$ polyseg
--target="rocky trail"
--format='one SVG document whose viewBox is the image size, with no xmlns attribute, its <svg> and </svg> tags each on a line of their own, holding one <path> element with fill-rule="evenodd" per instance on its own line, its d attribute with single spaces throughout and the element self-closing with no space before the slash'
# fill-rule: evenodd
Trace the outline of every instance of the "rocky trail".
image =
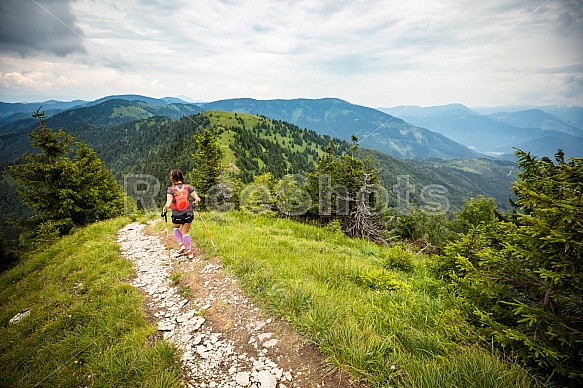
<svg viewBox="0 0 583 388">
<path fill-rule="evenodd" d="M 266 316 L 239 288 L 237 279 L 225 273 L 218 258 L 203 259 L 202 251 L 195 251 L 194 259 L 179 256 L 175 247 L 171 249 L 169 260 L 164 236 L 158 236 L 145 225 L 134 223 L 126 226 L 117 233 L 122 255 L 132 262 L 137 274 L 130 282 L 145 295 L 145 310 L 148 318 L 157 323 L 159 335 L 176 345 L 180 353 L 184 385 L 188 387 L 230 387 L 234 388 L 245 387 L 277 388 L 296 387 L 364 387 L 362 383 L 356 383 L 346 374 L 341 371 L 331 369 L 315 345 L 308 343 L 285 322 L 279 319 Z"/>
</svg>

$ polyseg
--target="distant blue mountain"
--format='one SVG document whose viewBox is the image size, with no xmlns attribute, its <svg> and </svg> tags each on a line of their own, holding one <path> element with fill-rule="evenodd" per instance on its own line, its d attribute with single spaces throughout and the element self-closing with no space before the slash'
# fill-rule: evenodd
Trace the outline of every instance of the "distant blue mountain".
<svg viewBox="0 0 583 388">
<path fill-rule="evenodd" d="M 48 100 L 50 101 L 27 103 L 10 103 L 0 102 L 0 127 L 23 120 L 23 125 L 28 121 L 29 123 L 37 120 L 32 119 L 32 114 L 38 110 L 45 112 L 46 117 L 49 117 L 63 111 L 86 103 L 86 101 L 81 100 L 77 100 L 69 102 L 65 102 L 53 100 Z"/>
<path fill-rule="evenodd" d="M 546 156 L 553 160 L 554 160 L 554 154 L 560 149 L 564 152 L 566 158 L 575 157 L 583 157 L 583 138 L 569 135 L 567 134 L 560 134 L 553 136 L 548 136 L 540 138 L 516 145 L 516 148 L 530 152 L 534 156 L 543 157 L 541 156 Z M 516 160 L 515 154 L 508 154 L 501 157 L 504 159 L 512 161 Z"/>
<path fill-rule="evenodd" d="M 583 130 L 568 124 L 551 114 L 538 109 L 532 109 L 514 112 L 492 113 L 487 116 L 481 114 L 460 104 L 448 105 L 424 108 L 415 106 L 401 106 L 390 108 L 379 108 L 384 111 L 393 113 L 406 122 L 435 131 L 484 154 L 499 156 L 514 153 L 514 147 L 529 151 L 538 156 L 553 156 L 560 147 L 567 156 L 579 157 L 583 156 L 583 147 L 579 139 L 583 139 Z"/>
<path fill-rule="evenodd" d="M 583 128 L 583 107 L 579 106 L 554 105 L 544 106 L 517 105 L 510 105 L 506 106 L 485 107 L 473 108 L 473 110 L 481 114 L 488 115 L 496 113 L 505 112 L 510 113 L 538 109 L 550 114 L 558 118 L 568 124 L 579 128 Z"/>
<path fill-rule="evenodd" d="M 524 128 L 538 128 L 549 131 L 556 131 L 566 133 L 574 136 L 583 137 L 583 129 L 566 123 L 555 116 L 539 109 L 530 109 L 525 111 L 513 112 L 499 112 L 488 115 L 488 117 L 496 121 L 503 122 L 515 127 Z"/>
<path fill-rule="evenodd" d="M 445 114 L 454 115 L 463 115 L 463 114 L 480 115 L 481 114 L 461 104 L 456 103 L 439 106 L 423 107 L 409 105 L 405 106 L 399 106 L 388 108 L 377 108 L 381 111 L 397 117 L 411 117 L 440 116 Z"/>
<path fill-rule="evenodd" d="M 42 102 L 24 103 L 10 103 L 0 102 L 0 128 L 22 120 L 21 123 L 16 124 L 16 127 L 22 127 L 35 122 L 32 118 L 32 114 L 39 108 L 44 111 L 47 118 L 69 109 L 74 108 L 95 106 L 107 101 L 117 99 L 129 101 L 141 101 L 157 107 L 168 105 L 178 105 L 185 104 L 190 105 L 193 104 L 177 97 L 166 97 L 159 99 L 140 95 L 128 94 L 123 95 L 114 95 L 108 96 L 92 101 L 76 100 L 68 102 L 50 100 Z"/>
<path fill-rule="evenodd" d="M 537 109 L 516 109 L 519 107 L 507 107 L 507 112 L 482 108 L 471 109 L 461 104 L 452 104 L 431 107 L 405 106 L 374 109 L 357 105 L 335 98 L 316 99 L 270 100 L 258 100 L 247 98 L 224 100 L 205 103 L 193 103 L 177 97 L 154 98 L 135 94 L 107 96 L 94 101 L 79 100 L 64 102 L 53 100 L 35 103 L 0 103 L 0 133 L 22 130 L 36 123 L 31 116 L 39 107 L 49 117 L 70 109 L 87 108 L 113 100 L 121 100 L 139 104 L 141 115 L 166 116 L 175 119 L 204 110 L 218 110 L 258 114 L 277 120 L 282 120 L 319 133 L 346 140 L 355 135 L 359 138 L 361 146 L 377 150 L 397 157 L 410 158 L 442 158 L 479 157 L 483 154 L 495 156 L 512 153 L 515 147 L 528 147 L 546 156 L 553 156 L 558 145 L 569 156 L 582 157 L 583 148 L 577 139 L 583 136 L 583 107 L 548 106 Z"/>
<path fill-rule="evenodd" d="M 28 115 L 29 117 L 40 108 L 45 111 L 60 111 L 84 104 L 87 101 L 77 100 L 69 102 L 65 102 L 52 100 L 42 102 L 22 103 L 10 103 L 0 102 L 0 119 L 4 120 L 9 117 L 20 114 Z"/>
<path fill-rule="evenodd" d="M 145 102 L 154 106 L 159 106 L 171 104 L 189 104 L 189 103 L 179 98 L 174 97 L 154 98 L 141 95 L 127 94 L 122 95 L 114 95 L 108 96 L 86 103 L 85 106 L 90 106 L 97 105 L 103 102 L 114 99 L 118 99 L 130 101 L 140 101 Z"/>
<path fill-rule="evenodd" d="M 271 119 L 289 122 L 301 128 L 312 130 L 319 134 L 326 135 L 349 141 L 353 135 L 357 136 L 362 147 L 374 149 L 397 157 L 412 158 L 472 158 L 484 156 L 440 134 L 407 123 L 400 119 L 374 109 L 349 103 L 335 98 L 318 99 L 268 100 L 257 100 L 248 98 L 224 100 L 207 103 L 187 103 L 180 98 L 170 97 L 159 99 L 139 95 L 128 94 L 107 96 L 90 102 L 78 101 L 47 112 L 47 118 L 62 113 L 67 108 L 76 110 L 70 115 L 58 115 L 69 123 L 73 117 L 84 122 L 102 125 L 112 125 L 124 121 L 154 116 L 165 116 L 175 119 L 204 110 L 218 110 L 262 115 Z M 8 120 L 0 123 L 0 133 L 7 133 L 26 129 L 36 123 L 29 117 L 39 106 L 20 107 L 28 111 L 25 116 L 13 116 Z M 87 109 L 95 107 L 105 110 L 111 108 L 108 103 L 125 107 L 132 103 L 133 110 L 107 117 L 99 111 Z M 15 104 L 5 104 L 6 112 Z"/>
</svg>

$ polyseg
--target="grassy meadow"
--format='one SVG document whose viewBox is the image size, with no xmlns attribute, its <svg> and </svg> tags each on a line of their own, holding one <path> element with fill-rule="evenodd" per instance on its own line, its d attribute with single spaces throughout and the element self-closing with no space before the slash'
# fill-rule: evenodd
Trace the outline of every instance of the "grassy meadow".
<svg viewBox="0 0 583 388">
<path fill-rule="evenodd" d="M 309 340 L 317 344 L 331 365 L 349 372 L 356 378 L 375 387 L 530 387 L 545 386 L 522 368 L 487 348 L 485 340 L 481 339 L 464 323 L 454 300 L 446 295 L 444 284 L 432 277 L 428 269 L 429 256 L 417 255 L 400 246 L 382 247 L 366 241 L 345 238 L 336 226 L 318 227 L 280 218 L 253 215 L 240 212 L 203 212 L 202 216 L 216 246 L 212 245 L 197 216 L 190 231 L 195 243 L 203 247 L 208 257 L 219 256 L 228 271 L 240 278 L 242 287 L 267 312 L 286 319 Z M 133 272 L 130 262 L 120 257 L 115 232 L 130 220 L 122 218 L 92 225 L 23 260 L 17 267 L 0 274 L 0 387 L 66 386 L 125 387 L 179 387 L 181 375 L 176 349 L 155 337 L 156 327 L 147 321 L 142 310 L 142 296 L 126 282 Z M 17 325 L 8 324 L 11 317 L 28 308 L 31 314 Z M 153 228 L 163 236 L 165 224 L 160 221 Z"/>
<path fill-rule="evenodd" d="M 123 218 L 94 224 L 60 240 L 55 244 L 26 258 L 14 268 L 0 274 L 0 387 L 180 387 L 181 376 L 176 349 L 167 343 L 156 339 L 157 327 L 146 320 L 142 307 L 143 299 L 138 291 L 126 282 L 133 273 L 131 262 L 120 257 L 116 236 L 117 230 L 129 221 Z M 28 308 L 31 314 L 15 325 L 9 324 L 10 318 Z"/>
<path fill-rule="evenodd" d="M 205 248 L 208 255 L 219 255 L 227 270 L 241 279 L 243 288 L 269 312 L 282 317 L 291 323 L 311 341 L 317 344 L 333 366 L 349 371 L 354 377 L 380 387 L 398 386 L 413 387 L 525 387 L 544 386 L 522 368 L 506 360 L 498 353 L 487 350 L 487 342 L 476 335 L 469 326 L 464 324 L 455 302 L 447 294 L 442 283 L 431 275 L 428 268 L 429 256 L 414 254 L 401 246 L 383 247 L 367 241 L 346 238 L 338 228 L 312 226 L 285 219 L 251 215 L 239 212 L 203 214 L 203 218 L 217 248 L 213 248 L 200 221 L 196 219 L 190 234 Z"/>
</svg>

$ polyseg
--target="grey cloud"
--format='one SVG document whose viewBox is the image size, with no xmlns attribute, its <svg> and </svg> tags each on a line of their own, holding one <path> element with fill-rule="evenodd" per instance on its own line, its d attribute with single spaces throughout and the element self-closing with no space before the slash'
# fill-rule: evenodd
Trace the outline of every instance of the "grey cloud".
<svg viewBox="0 0 583 388">
<path fill-rule="evenodd" d="M 548 74 L 570 74 L 579 75 L 583 74 L 583 63 L 579 63 L 577 64 L 559 67 L 537 69 L 537 72 Z"/>
<path fill-rule="evenodd" d="M 568 98 L 572 98 L 580 101 L 583 96 L 583 75 L 576 75 L 574 76 L 566 77 L 565 82 L 567 89 L 563 95 Z"/>
<path fill-rule="evenodd" d="M 41 52 L 62 56 L 77 52 L 86 52 L 83 42 L 83 33 L 76 25 L 76 19 L 72 12 L 69 1 L 55 0 L 0 0 L 0 50 L 16 52 L 25 57 Z"/>
<path fill-rule="evenodd" d="M 138 0 L 140 7 L 145 6 L 143 7 L 148 7 L 159 12 L 162 10 L 165 12 L 172 10 L 181 9 L 179 8 L 183 6 L 180 2 L 176 1 L 171 2 L 167 0 Z"/>
<path fill-rule="evenodd" d="M 273 31 L 273 27 L 270 26 L 266 24 L 256 24 L 252 25 L 252 30 L 255 32 L 260 33 L 267 34 Z"/>
<path fill-rule="evenodd" d="M 346 76 L 356 75 L 368 73 L 379 73 L 387 70 L 387 66 L 399 66 L 396 64 L 387 64 L 385 60 L 379 55 L 370 54 L 365 56 L 357 54 L 339 54 L 331 56 L 317 59 L 308 64 L 308 67 L 324 70 L 326 73 L 330 73 L 335 75 Z"/>
<path fill-rule="evenodd" d="M 569 32 L 575 32 L 575 31 L 579 33 L 583 32 L 583 0 L 563 0 L 562 2 L 561 13 L 559 19 L 562 28 Z"/>
</svg>

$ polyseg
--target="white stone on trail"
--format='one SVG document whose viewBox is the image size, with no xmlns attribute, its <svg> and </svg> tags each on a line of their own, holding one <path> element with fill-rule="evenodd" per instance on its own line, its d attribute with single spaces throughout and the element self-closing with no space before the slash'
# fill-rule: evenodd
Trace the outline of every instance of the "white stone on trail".
<svg viewBox="0 0 583 388">
<path fill-rule="evenodd" d="M 273 333 L 261 333 L 263 334 L 259 334 L 258 337 L 259 341 L 262 342 L 272 337 Z"/>
<path fill-rule="evenodd" d="M 269 371 L 263 370 L 258 373 L 257 379 L 259 383 L 259 386 L 263 388 L 276 388 L 277 381 L 276 379 Z"/>
<path fill-rule="evenodd" d="M 267 341 L 262 344 L 263 347 L 266 348 L 271 348 L 275 346 L 277 344 L 278 340 L 277 339 L 274 339 Z"/>
<path fill-rule="evenodd" d="M 201 258 L 187 259 L 172 248 L 169 261 L 167 246 L 158 238 L 144 234 L 146 224 L 130 224 L 119 230 L 117 240 L 120 246 L 121 255 L 131 261 L 136 271 L 136 277 L 129 282 L 135 287 L 143 291 L 146 296 L 146 309 L 156 317 L 158 330 L 164 339 L 174 343 L 180 353 L 180 358 L 186 387 L 213 387 L 230 388 L 249 387 L 276 388 L 279 380 L 279 388 L 285 388 L 284 382 L 292 382 L 292 370 L 285 371 L 268 357 L 269 349 L 277 344 L 278 338 L 269 339 L 275 334 L 260 332 L 271 323 L 271 319 L 261 320 L 258 309 L 241 293 L 225 295 L 221 286 L 208 281 L 203 285 L 208 294 L 201 300 L 191 300 L 185 299 L 179 286 L 171 282 L 172 265 L 181 263 L 187 265 L 205 275 L 215 274 L 222 269 L 222 265 L 203 264 Z M 233 326 L 244 332 L 241 337 L 249 338 L 254 347 L 247 347 L 244 353 L 237 353 L 233 340 L 224 337 L 222 333 L 215 332 L 202 315 L 213 306 L 234 305 L 242 307 L 245 311 L 246 317 L 237 316 L 238 322 Z"/>
<path fill-rule="evenodd" d="M 244 387 L 246 387 L 250 385 L 251 384 L 250 380 L 250 376 L 248 372 L 237 372 L 236 377 L 236 383 L 241 386 Z"/>
<path fill-rule="evenodd" d="M 167 322 L 158 322 L 157 328 L 158 326 L 158 331 L 171 331 L 174 329 L 174 325 Z"/>
</svg>

